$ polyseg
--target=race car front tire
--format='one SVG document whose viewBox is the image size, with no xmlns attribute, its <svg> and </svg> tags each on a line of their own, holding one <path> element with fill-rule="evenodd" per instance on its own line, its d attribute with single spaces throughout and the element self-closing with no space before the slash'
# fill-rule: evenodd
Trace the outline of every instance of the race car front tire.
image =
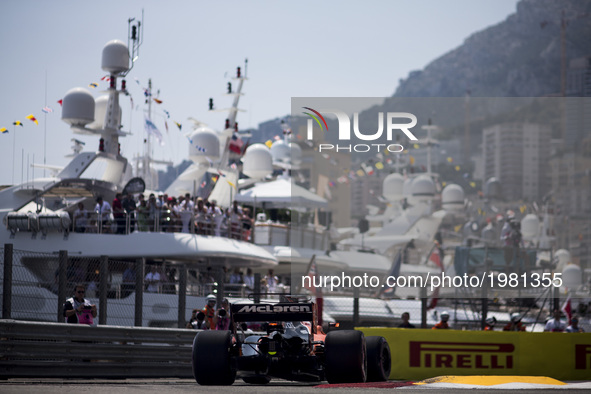
<svg viewBox="0 0 591 394">
<path fill-rule="evenodd" d="M 364 336 L 361 331 L 347 330 L 341 331 L 333 331 L 328 333 L 325 340 L 325 378 L 330 383 L 361 383 L 366 381 L 367 373 L 366 344 Z"/>
<path fill-rule="evenodd" d="M 197 334 L 194 340 L 193 347 L 192 360 L 193 374 L 196 381 L 201 385 L 230 385 L 234 383 L 236 376 L 236 370 L 231 359 L 231 353 L 232 339 L 230 331 L 203 331 Z"/>
<path fill-rule="evenodd" d="M 388 343 L 384 337 L 378 336 L 366 336 L 367 362 L 367 382 L 388 381 L 391 370 L 391 355 Z"/>
</svg>

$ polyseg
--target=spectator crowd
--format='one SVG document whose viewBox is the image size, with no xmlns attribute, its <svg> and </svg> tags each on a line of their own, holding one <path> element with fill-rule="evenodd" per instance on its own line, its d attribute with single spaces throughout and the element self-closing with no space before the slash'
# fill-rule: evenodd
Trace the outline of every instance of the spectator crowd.
<svg viewBox="0 0 591 394">
<path fill-rule="evenodd" d="M 127 193 L 117 193 L 111 204 L 99 196 L 96 201 L 90 212 L 82 202 L 78 203 L 77 208 L 73 213 L 73 231 L 80 233 L 89 232 L 94 232 L 124 234 L 136 231 L 147 232 L 177 232 L 228 237 L 247 241 L 251 239 L 251 232 L 253 225 L 253 219 L 249 208 L 240 206 L 235 200 L 231 207 L 226 208 L 218 206 L 216 201 L 192 196 L 188 193 L 183 196 L 176 197 L 165 194 L 150 194 L 147 199 L 142 193 L 135 197 Z"/>
</svg>

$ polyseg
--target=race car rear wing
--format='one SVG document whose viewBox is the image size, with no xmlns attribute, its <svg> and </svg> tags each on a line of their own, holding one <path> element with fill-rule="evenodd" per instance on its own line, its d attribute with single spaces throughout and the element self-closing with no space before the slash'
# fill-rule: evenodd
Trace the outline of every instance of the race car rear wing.
<svg viewBox="0 0 591 394">
<path fill-rule="evenodd" d="M 231 304 L 232 317 L 234 322 L 273 321 L 303 321 L 316 322 L 316 307 L 314 303 L 279 303 L 275 304 L 261 303 L 255 303 L 251 304 Z"/>
</svg>

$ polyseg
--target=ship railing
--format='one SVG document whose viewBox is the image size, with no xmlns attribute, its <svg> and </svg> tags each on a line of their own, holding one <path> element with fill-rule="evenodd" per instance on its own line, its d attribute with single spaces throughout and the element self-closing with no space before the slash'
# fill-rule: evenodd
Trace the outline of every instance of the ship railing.
<svg viewBox="0 0 591 394">
<path fill-rule="evenodd" d="M 194 214 L 183 210 L 178 214 L 167 211 L 162 211 L 158 214 L 151 214 L 140 212 L 101 214 L 97 212 L 89 213 L 83 217 L 73 219 L 71 231 L 78 233 L 121 234 L 129 234 L 134 232 L 185 233 L 225 237 L 245 241 L 252 241 L 252 231 L 249 225 L 242 221 L 233 221 L 228 218 L 212 215 Z"/>
<path fill-rule="evenodd" d="M 328 230 L 324 228 L 318 229 L 305 226 L 300 226 L 288 224 L 255 222 L 254 243 L 258 245 L 279 246 L 289 246 L 325 250 L 329 250 L 329 234 Z"/>
</svg>

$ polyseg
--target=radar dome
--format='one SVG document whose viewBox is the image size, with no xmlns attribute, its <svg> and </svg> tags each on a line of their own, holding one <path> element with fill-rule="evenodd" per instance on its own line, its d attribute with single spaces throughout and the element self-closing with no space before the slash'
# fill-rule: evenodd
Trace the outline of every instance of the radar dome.
<svg viewBox="0 0 591 394">
<path fill-rule="evenodd" d="M 63 98 L 62 105 L 62 120 L 67 123 L 73 126 L 84 126 L 94 121 L 95 117 L 95 101 L 92 95 L 86 90 L 82 88 L 74 88 L 69 90 Z"/>
<path fill-rule="evenodd" d="M 492 178 L 489 178 L 485 185 L 484 190 L 484 194 L 486 198 L 496 199 L 500 199 L 502 194 L 501 185 L 500 181 L 496 178 L 494 177 L 490 177 Z"/>
<path fill-rule="evenodd" d="M 293 164 L 297 164 L 301 162 L 302 156 L 302 150 L 300 146 L 296 143 L 294 142 L 289 142 L 289 147 L 291 151 L 291 161 Z"/>
<path fill-rule="evenodd" d="M 208 158 L 213 161 L 219 160 L 220 156 L 220 141 L 216 132 L 209 128 L 205 127 L 198 127 L 190 136 L 191 143 L 189 149 L 189 156 L 192 161 L 196 163 L 202 163 L 206 162 Z"/>
<path fill-rule="evenodd" d="M 272 145 L 270 150 L 272 157 L 273 161 L 280 162 L 285 162 L 290 160 L 290 149 L 288 145 L 282 140 L 276 140 Z"/>
<path fill-rule="evenodd" d="M 129 70 L 129 62 L 130 58 L 128 48 L 122 41 L 116 40 L 112 40 L 107 43 L 103 49 L 102 56 L 102 68 L 103 70 L 112 74 L 118 74 Z"/>
<path fill-rule="evenodd" d="M 385 178 L 383 182 L 383 190 L 382 194 L 388 201 L 392 202 L 397 201 L 403 198 L 403 187 L 405 181 L 401 174 L 397 173 L 392 173 Z"/>
<path fill-rule="evenodd" d="M 443 209 L 447 210 L 451 210 L 455 211 L 463 209 L 464 203 L 464 191 L 462 187 L 456 184 L 449 184 L 443 189 L 442 194 L 442 205 Z"/>
<path fill-rule="evenodd" d="M 411 185 L 411 193 L 413 197 L 418 197 L 425 198 L 434 197 L 436 189 L 435 184 L 429 176 L 425 175 L 421 175 L 414 179 Z"/>
<path fill-rule="evenodd" d="M 557 271 L 561 271 L 567 264 L 571 262 L 571 255 L 569 251 L 564 249 L 559 249 L 554 255 L 554 259 L 556 263 L 557 267 L 556 268 Z"/>
<path fill-rule="evenodd" d="M 273 169 L 272 162 L 272 155 L 269 149 L 263 144 L 257 143 L 248 147 L 242 159 L 243 165 L 243 173 L 251 178 L 257 179 L 261 179 L 272 173 Z"/>
<path fill-rule="evenodd" d="M 86 127 L 95 130 L 99 130 L 104 129 L 104 125 L 105 117 L 107 109 L 108 101 L 108 95 L 104 95 L 99 97 L 95 100 L 95 121 L 91 123 Z M 120 106 L 118 106 L 116 114 L 116 124 L 121 124 L 121 115 L 122 111 Z"/>
<path fill-rule="evenodd" d="M 569 288 L 577 288 L 582 285 L 582 273 L 581 269 L 578 265 L 572 264 L 568 264 L 562 271 L 562 282 L 564 287 Z"/>
<path fill-rule="evenodd" d="M 521 228 L 522 238 L 529 241 L 533 240 L 538 234 L 540 222 L 537 215 L 533 214 L 527 214 L 521 221 Z"/>
</svg>

